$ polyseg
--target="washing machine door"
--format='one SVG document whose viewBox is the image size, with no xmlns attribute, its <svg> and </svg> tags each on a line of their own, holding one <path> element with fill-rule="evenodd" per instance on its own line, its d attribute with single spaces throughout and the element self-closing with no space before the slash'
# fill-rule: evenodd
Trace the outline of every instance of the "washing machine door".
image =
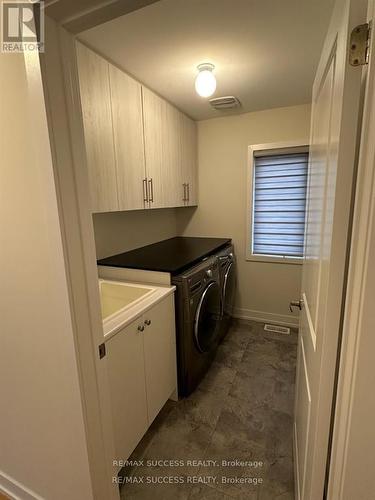
<svg viewBox="0 0 375 500">
<path fill-rule="evenodd" d="M 221 316 L 220 312 L 221 306 L 221 296 L 220 287 L 218 283 L 212 280 L 206 287 L 203 292 L 197 307 L 196 312 L 194 328 L 195 340 L 196 345 L 199 351 L 203 353 L 211 350 L 216 347 L 218 342 L 219 326 Z"/>
</svg>

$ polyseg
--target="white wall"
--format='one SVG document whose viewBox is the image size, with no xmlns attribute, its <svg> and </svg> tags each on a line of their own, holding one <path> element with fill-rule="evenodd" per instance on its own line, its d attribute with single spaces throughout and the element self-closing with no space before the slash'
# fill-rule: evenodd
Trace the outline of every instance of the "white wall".
<svg viewBox="0 0 375 500">
<path fill-rule="evenodd" d="M 1 113 L 0 118 L 0 149 L 1 153 L 0 176 L 0 249 L 1 265 L 0 288 L 0 323 L 1 338 L 0 361 L 1 410 L 0 415 L 0 489 L 13 498 L 30 498 L 85 500 L 93 498 L 89 469 L 85 431 L 67 285 L 50 150 L 41 83 L 38 56 L 35 52 L 26 56 L 28 73 L 27 79 L 23 54 L 0 54 L 0 74 L 7 76 L 0 80 Z"/>
<path fill-rule="evenodd" d="M 124 212 L 117 212 L 97 214 L 93 216 L 97 257 L 102 258 L 127 251 L 173 237 L 177 236 L 176 219 L 175 209 L 161 209 L 159 210 L 144 210 Z"/>
<path fill-rule="evenodd" d="M 236 304 L 236 314 L 248 317 L 289 322 L 296 322 L 296 317 L 290 315 L 288 307 L 290 300 L 298 299 L 300 295 L 301 265 L 252 262 L 245 261 L 246 217 L 246 193 L 247 153 L 249 145 L 296 140 L 305 140 L 308 144 L 310 119 L 310 105 L 294 106 L 219 118 L 198 122 L 199 166 L 199 205 L 197 209 L 178 209 L 178 234 L 189 236 L 232 237 L 238 262 L 239 283 Z"/>
</svg>

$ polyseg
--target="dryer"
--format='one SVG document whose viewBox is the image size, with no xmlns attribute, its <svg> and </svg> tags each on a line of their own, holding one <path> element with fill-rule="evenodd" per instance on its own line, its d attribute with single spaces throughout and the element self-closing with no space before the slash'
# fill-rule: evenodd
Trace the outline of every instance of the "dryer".
<svg viewBox="0 0 375 500">
<path fill-rule="evenodd" d="M 219 329 L 219 338 L 221 342 L 228 332 L 232 319 L 234 304 L 234 299 L 236 284 L 236 265 L 233 245 L 229 245 L 217 254 L 219 269 L 221 292 L 221 323 Z"/>
</svg>

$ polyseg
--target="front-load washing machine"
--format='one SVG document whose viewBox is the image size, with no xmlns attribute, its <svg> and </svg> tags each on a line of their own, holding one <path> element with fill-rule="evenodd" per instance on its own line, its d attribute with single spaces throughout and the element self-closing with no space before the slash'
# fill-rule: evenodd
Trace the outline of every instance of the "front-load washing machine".
<svg viewBox="0 0 375 500">
<path fill-rule="evenodd" d="M 220 280 L 219 263 L 217 257 L 213 255 L 192 268 L 173 278 L 172 283 L 177 287 L 176 302 L 176 319 L 178 378 L 178 391 L 180 397 L 187 396 L 193 392 L 206 373 L 213 359 L 220 340 L 220 329 L 222 309 L 222 289 Z"/>
</svg>

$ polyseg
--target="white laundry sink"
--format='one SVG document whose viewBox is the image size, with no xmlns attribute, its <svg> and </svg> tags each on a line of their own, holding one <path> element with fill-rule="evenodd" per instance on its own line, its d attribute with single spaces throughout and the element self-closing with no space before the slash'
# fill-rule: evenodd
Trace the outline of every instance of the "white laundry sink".
<svg viewBox="0 0 375 500">
<path fill-rule="evenodd" d="M 152 294 L 155 290 L 155 288 L 141 285 L 118 282 L 99 280 L 102 317 L 103 321 L 108 319 L 113 316 L 136 304 L 136 303 Z"/>
</svg>

